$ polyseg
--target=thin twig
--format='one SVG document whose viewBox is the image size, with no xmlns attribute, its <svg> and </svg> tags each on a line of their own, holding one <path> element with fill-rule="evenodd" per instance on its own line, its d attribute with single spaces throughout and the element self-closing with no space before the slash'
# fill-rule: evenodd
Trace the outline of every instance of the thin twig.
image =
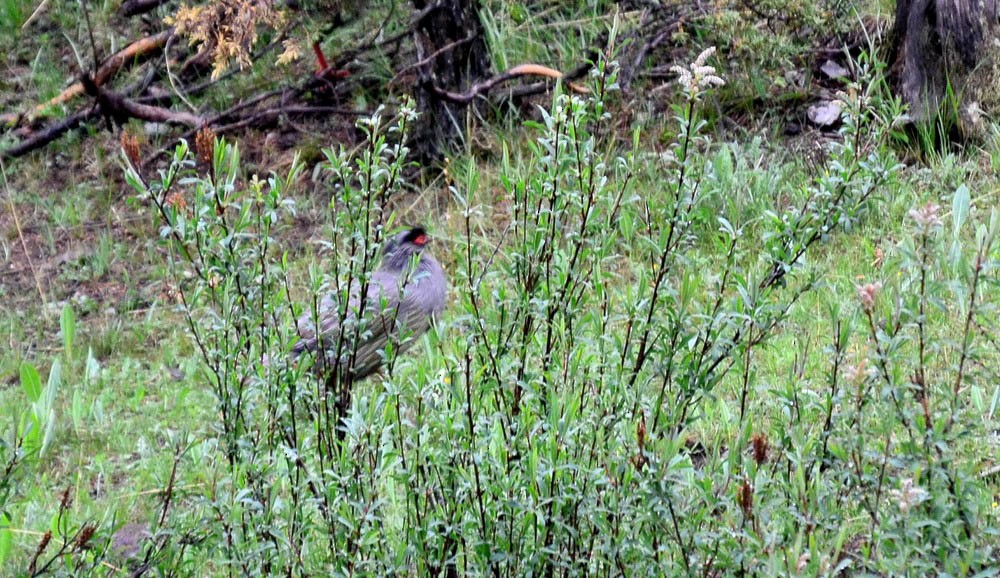
<svg viewBox="0 0 1000 578">
<path fill-rule="evenodd" d="M 96 74 L 98 70 L 99 64 L 98 49 L 94 34 L 93 27 L 91 22 L 90 13 L 86 0 L 79 0 L 87 30 L 92 52 L 92 62 L 91 73 Z"/>
<path fill-rule="evenodd" d="M 32 13 L 29 17 L 24 23 L 21 27 L 22 31 L 26 30 L 38 17 L 46 8 L 48 4 L 49 0 L 43 0 Z"/>
<path fill-rule="evenodd" d="M 170 63 L 171 59 L 169 57 L 164 58 L 166 74 L 167 79 L 170 86 L 173 90 L 175 95 L 193 112 L 197 112 L 197 107 L 188 99 L 175 82 L 175 76 L 172 71 Z M 168 54 L 173 42 L 174 37 L 172 35 L 167 41 L 164 50 L 165 54 Z"/>
<path fill-rule="evenodd" d="M 426 57 L 406 66 L 399 70 L 387 84 L 387 86 L 391 86 L 402 76 L 407 72 L 424 66 L 431 63 L 435 59 L 443 54 L 468 43 L 479 37 L 475 34 L 471 34 L 464 38 L 454 41 L 443 46 Z"/>
</svg>

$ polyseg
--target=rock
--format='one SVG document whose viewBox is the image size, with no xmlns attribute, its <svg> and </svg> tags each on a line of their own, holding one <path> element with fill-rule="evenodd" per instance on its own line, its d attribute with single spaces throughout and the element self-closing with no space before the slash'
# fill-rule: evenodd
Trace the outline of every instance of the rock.
<svg viewBox="0 0 1000 578">
<path fill-rule="evenodd" d="M 144 124 L 144 130 L 147 135 L 151 137 L 164 136 L 170 132 L 169 126 L 164 123 L 148 122 Z"/>
<path fill-rule="evenodd" d="M 842 110 L 841 103 L 834 101 L 823 101 L 807 108 L 807 117 L 812 123 L 822 127 L 832 126 L 839 121 Z"/>
<path fill-rule="evenodd" d="M 829 79 L 838 79 L 848 77 L 850 73 L 850 71 L 833 60 L 828 60 L 819 68 Z"/>
<path fill-rule="evenodd" d="M 789 86 L 800 88 L 805 85 L 805 76 L 797 70 L 790 69 L 785 71 L 783 77 Z"/>
</svg>

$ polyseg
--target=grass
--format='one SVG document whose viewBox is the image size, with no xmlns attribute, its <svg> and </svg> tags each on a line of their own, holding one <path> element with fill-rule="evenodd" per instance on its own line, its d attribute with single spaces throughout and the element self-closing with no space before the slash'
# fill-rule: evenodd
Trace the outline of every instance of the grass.
<svg viewBox="0 0 1000 578">
<path fill-rule="evenodd" d="M 47 473 L 10 511 L 13 520 L 23 520 L 23 529 L 44 528 L 58 509 L 55 497 L 68 484 L 74 488 L 73 517 L 78 520 L 147 520 L 156 513 L 156 492 L 166 486 L 172 437 L 183 434 L 199 440 L 214 435 L 206 423 L 213 418 L 211 397 L 200 385 L 198 366 L 185 333 L 179 329 L 170 302 L 160 297 L 150 311 L 122 319 L 102 319 L 97 311 L 84 320 L 83 347 L 93 347 L 102 361 L 101 377 L 88 387 L 67 389 L 59 397 L 57 415 L 70 416 L 72 402 L 84 408 L 76 428 L 63 416 L 55 450 L 35 467 Z M 779 402 L 786 387 L 801 388 L 798 395 L 821 388 L 814 378 L 799 382 L 788 371 L 804 355 L 807 374 L 820 374 L 823 360 L 816 357 L 829 323 L 815 313 L 831 302 L 849 308 L 859 276 L 872 277 L 873 239 L 899 237 L 907 208 L 938 197 L 939 191 L 922 191 L 911 183 L 902 183 L 893 193 L 885 219 L 876 223 L 866 220 L 854 232 L 837 236 L 811 256 L 812 266 L 826 270 L 827 285 L 802 301 L 768 347 L 762 347 L 755 361 L 755 399 L 751 411 L 766 423 L 776 421 L 790 407 Z M 729 214 L 742 214 L 749 220 L 775 200 L 767 195 L 768 184 L 778 182 L 775 172 L 788 180 L 802 180 L 802 167 L 793 161 L 768 162 L 753 169 L 747 164 L 765 153 L 778 160 L 782 154 L 752 146 L 749 151 L 737 150 L 732 178 L 720 177 L 720 191 L 732 192 L 734 183 L 747 184 L 748 192 L 728 201 Z M 706 469 L 731 467 L 727 448 L 743 436 L 735 425 L 733 400 L 738 399 L 739 383 L 735 381 L 721 387 L 719 397 L 702 408 L 705 414 L 686 435 L 707 449 Z M 180 499 L 195 500 L 212 477 L 213 462 L 185 460 L 177 486 Z M 15 560 L 30 554 L 38 538 L 30 534 L 17 534 L 15 540 Z M 20 390 L 13 388 L 4 391 L 4 411 L 9 414 L 24 403 Z M 969 457 L 988 455 L 996 447 L 985 440 L 966 449 Z M 636 183 L 636 191 L 656 188 L 655 171 Z M 54 334 L 51 321 L 37 328 L 36 338 Z M 489 191 L 498 185 L 487 173 L 478 190 Z M 175 382 L 168 370 L 180 366 L 183 377 Z M 98 249 L 94 262 L 107 261 L 107 249 Z M 448 256 L 447 248 L 443 258 L 456 267 L 460 259 Z M 107 243 L 105 234 L 96 238 L 98 247 Z M 764 183 L 758 194 L 753 194 L 754 183 Z M 6 359 L 5 367 L 16 367 L 15 360 Z"/>
<path fill-rule="evenodd" d="M 126 202 L 118 160 L 107 153 L 94 162 L 81 142 L 68 143 L 66 154 L 43 152 L 8 167 L 11 194 L 48 285 L 48 303 L 36 298 L 30 273 L 14 260 L 20 241 L 6 209 L 0 219 L 7 266 L 19 267 L 17 275 L 1 277 L 3 347 L 0 351 L 0 414 L 15 424 L 31 403 L 19 377 L 23 362 L 37 366 L 43 382 L 54 363 L 62 365 L 51 447 L 23 462 L 3 511 L 10 529 L 0 534 L 0 556 L 24 575 L 46 529 L 65 537 L 94 522 L 99 546 L 127 521 L 159 529 L 150 560 L 183 575 L 222 575 L 232 565 L 265 573 L 299 564 L 315 573 L 431 573 L 453 564 L 457 573 L 597 573 L 814 575 L 848 573 L 988 575 L 994 571 L 1000 523 L 997 479 L 977 477 L 998 456 L 997 349 L 988 340 L 997 289 L 994 269 L 986 268 L 972 358 L 960 396 L 949 394 L 963 350 L 965 310 L 978 224 L 987 224 L 997 185 L 979 168 L 1000 154 L 995 142 L 978 152 L 944 154 L 902 169 L 854 212 L 838 208 L 841 221 L 808 250 L 781 286 L 755 292 L 759 278 L 803 239 L 772 221 L 829 211 L 820 206 L 799 210 L 817 188 L 848 178 L 832 164 L 816 166 L 772 140 L 693 138 L 683 164 L 667 160 L 688 129 L 659 118 L 639 127 L 636 150 L 621 145 L 632 133 L 601 140 L 600 115 L 582 108 L 574 137 L 551 120 L 496 133 L 492 159 L 460 154 L 449 164 L 449 181 L 388 200 L 404 221 L 426 213 L 452 284 L 451 304 L 441 326 L 402 359 L 391 376 L 357 385 L 343 449 L 324 454 L 320 443 L 304 434 L 295 447 L 311 465 L 323 458 L 326 493 L 316 496 L 295 477 L 281 445 L 261 437 L 267 423 L 320 425 L 307 391 L 294 404 L 257 400 L 273 416 L 244 424 L 219 418 L 235 382 L 216 383 L 191 338 L 177 288 L 194 289 L 180 252 L 159 237 L 160 221 L 149 204 Z M 348 213 L 370 220 L 387 216 L 355 213 L 362 189 L 330 211 L 325 199 L 338 179 L 327 170 L 316 183 L 302 177 L 280 193 L 294 200 L 300 214 L 278 218 L 275 242 L 292 260 L 267 271 L 288 276 L 293 295 L 271 294 L 268 311 L 285 322 L 267 329 L 276 349 L 290 340 L 287 306 L 307 303 L 313 269 L 335 276 L 333 255 L 344 253 Z M 915 228 L 909 210 L 931 203 L 943 205 L 926 322 L 928 354 L 917 355 Z M 703 371 L 686 355 L 702 342 L 724 352 L 729 327 L 754 318 L 763 341 L 731 350 L 732 369 L 722 376 Z M 909 377 L 921 365 L 933 380 L 931 445 L 906 435 L 922 412 Z M 129 564 L 98 547 L 56 567 L 62 574 L 104 572 Z M 966 183 L 978 208 L 959 233 L 961 260 L 951 250 L 952 195 Z M 578 184 L 603 169 L 610 179 L 595 192 L 594 222 L 584 226 L 577 215 L 588 189 Z M 886 283 L 873 309 L 875 338 L 871 338 L 856 286 L 877 280 Z M 276 388 L 306 378 L 287 367 L 270 371 L 237 358 L 234 369 L 251 367 Z M 504 50 L 544 57 L 545 34 L 566 34 L 566 28 L 550 27 Z M 508 13 L 487 27 L 499 36 L 521 32 L 534 16 Z M 892 374 L 848 380 L 847 365 L 879 367 L 879 346 Z M 558 135 L 583 148 L 558 163 L 544 153 Z M 629 382 L 641 343 L 627 334 L 651 333 L 650 358 Z M 269 569 L 260 565 L 267 530 L 282 538 Z M 698 199 L 683 219 L 671 220 L 669 208 L 686 194 Z M 892 160 L 895 154 L 872 126 L 870 153 Z M 728 239 L 721 217 L 740 230 L 737 248 L 727 266 Z M 226 300 L 234 290 L 205 285 L 191 293 Z M 76 312 L 75 340 L 67 347 L 64 305 Z M 74 158 L 73 174 L 51 177 L 51 164 Z M 666 229 L 684 231 L 671 253 L 664 253 Z M 316 503 L 336 504 L 340 518 L 329 524 Z M 282 499 L 254 504 L 239 497 L 239 490 Z M 658 278 L 666 288 L 656 309 L 647 299 Z M 524 288 L 533 271 L 543 272 L 534 295 Z M 90 142 L 114 151 L 116 143 L 99 135 Z M 546 205 L 551 182 L 565 195 Z M 524 320 L 534 319 L 534 332 L 518 337 Z M 718 290 L 726 275 L 743 288 Z M 674 326 L 686 337 L 667 348 Z M 210 189 L 210 179 L 192 173 L 193 182 Z M 685 184 L 677 177 L 683 165 L 693 172 Z M 215 307 L 205 296 L 194 315 Z M 389 170 L 394 160 L 367 160 Z M 333 253 L 310 241 L 338 245 Z M 802 291 L 784 317 L 779 311 Z"/>
</svg>

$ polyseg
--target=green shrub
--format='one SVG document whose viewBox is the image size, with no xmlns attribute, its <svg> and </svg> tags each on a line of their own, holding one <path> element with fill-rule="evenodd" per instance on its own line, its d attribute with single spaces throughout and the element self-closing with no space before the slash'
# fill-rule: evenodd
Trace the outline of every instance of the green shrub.
<svg viewBox="0 0 1000 578">
<path fill-rule="evenodd" d="M 944 269 L 934 213 L 915 213 L 919 225 L 899 263 L 899 299 L 884 304 L 877 284 L 861 284 L 858 305 L 830 305 L 824 350 L 790 354 L 785 383 L 761 383 L 757 363 L 802 297 L 821 287 L 825 275 L 806 260 L 826 240 L 867 220 L 899 168 L 886 141 L 899 106 L 882 96 L 877 67 L 846 93 L 844 134 L 810 178 L 788 194 L 796 201 L 761 215 L 732 198 L 743 175 L 729 174 L 746 163 L 716 155 L 702 131 L 701 103 L 706 92 L 723 82 L 707 64 L 709 50 L 679 73 L 685 99 L 673 108 L 679 138 L 660 156 L 617 146 L 605 106 L 615 95 L 616 66 L 601 62 L 589 98 L 559 94 L 532 129 L 538 134 L 525 161 L 505 150 L 500 205 L 482 204 L 479 170 L 470 162 L 450 190 L 461 212 L 451 254 L 452 306 L 443 323 L 410 357 L 390 358 L 385 375 L 354 386 L 349 409 L 336 405 L 343 396 L 289 357 L 295 318 L 329 291 L 345 294 L 353 281 L 370 275 L 383 240 L 397 223 L 389 202 L 402 188 L 411 108 L 405 104 L 388 124 L 381 113 L 359 124 L 369 137 L 357 157 L 330 151 L 321 171 L 332 183 L 325 265 L 310 269 L 310 297 L 298 300 L 274 234 L 294 209 L 285 194 L 296 176 L 241 179 L 236 146 L 200 140 L 200 169 L 183 144 L 159 179 L 148 183 L 130 166 L 127 179 L 160 215 L 171 261 L 171 280 L 217 403 L 216 437 L 187 447 L 216 476 L 204 501 L 185 509 L 164 507 L 147 564 L 197 574 L 628 574 L 675 575 L 787 574 L 980 572 L 995 558 L 986 493 L 961 445 L 984 429 L 963 396 L 981 345 L 980 328 L 991 327 L 983 299 L 997 218 L 978 232 L 974 259 L 960 242 L 949 250 L 954 266 Z M 966 323 L 952 334 L 946 316 L 928 314 L 949 290 L 963 299 Z M 956 232 L 970 219 L 964 194 L 955 195 Z"/>
</svg>

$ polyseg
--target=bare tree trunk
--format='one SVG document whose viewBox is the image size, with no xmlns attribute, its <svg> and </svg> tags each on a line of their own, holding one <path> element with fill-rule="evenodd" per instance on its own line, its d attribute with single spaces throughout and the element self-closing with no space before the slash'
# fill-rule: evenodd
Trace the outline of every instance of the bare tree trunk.
<svg viewBox="0 0 1000 578">
<path fill-rule="evenodd" d="M 439 159 L 446 151 L 464 144 L 467 106 L 442 99 L 438 94 L 441 89 L 453 92 L 464 92 L 476 82 L 488 76 L 490 71 L 490 64 L 479 14 L 479 0 L 412 0 L 421 17 L 416 28 L 416 44 L 420 78 L 417 90 L 417 104 L 421 117 L 414 130 L 412 147 L 418 159 L 428 161 Z"/>
<path fill-rule="evenodd" d="M 998 6 L 996 0 L 898 0 L 889 58 L 897 91 L 910 107 L 911 116 L 916 120 L 926 120 L 934 118 L 950 95 L 955 95 L 960 108 L 965 109 L 972 105 L 978 108 L 980 99 L 995 100 L 996 87 L 997 77 L 987 78 L 996 67 L 997 51 L 987 40 L 994 37 L 995 26 L 998 21 Z M 970 127 L 962 127 L 966 132 Z"/>
</svg>

